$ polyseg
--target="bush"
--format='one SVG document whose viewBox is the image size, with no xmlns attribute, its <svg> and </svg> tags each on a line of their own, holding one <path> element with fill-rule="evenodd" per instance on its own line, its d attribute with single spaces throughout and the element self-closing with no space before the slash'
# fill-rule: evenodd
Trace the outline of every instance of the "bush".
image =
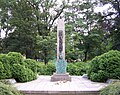
<svg viewBox="0 0 120 95">
<path fill-rule="evenodd" d="M 10 52 L 6 55 L 9 56 L 9 60 L 10 64 L 22 64 L 24 59 L 24 58 L 20 53 L 16 52 Z"/>
<path fill-rule="evenodd" d="M 7 55 L 8 58 L 6 59 L 8 60 L 10 65 L 11 65 L 11 68 L 12 78 L 13 76 L 14 71 L 13 64 L 23 64 L 24 57 L 19 53 L 17 52 L 9 52 Z"/>
<path fill-rule="evenodd" d="M 4 67 L 1 61 L 0 63 L 0 79 L 4 79 L 6 76 L 4 72 Z"/>
<path fill-rule="evenodd" d="M 2 63 L 0 63 L 2 75 L 0 72 L 1 75 L 0 76 L 2 79 L 7 78 L 11 78 L 12 76 L 11 67 L 8 59 L 10 58 L 5 54 L 0 54 L 0 62 Z"/>
<path fill-rule="evenodd" d="M 37 66 L 37 62 L 31 59 L 25 59 L 24 61 L 24 57 L 19 53 L 15 52 L 11 52 L 7 54 L 0 54 L 0 79 L 13 78 L 14 78 L 18 81 L 21 82 L 25 82 L 30 81 L 34 79 L 36 79 Z"/>
<path fill-rule="evenodd" d="M 67 72 L 71 74 L 69 75 L 82 75 L 86 73 L 88 66 L 89 65 L 83 62 L 78 62 L 76 63 L 69 63 L 67 66 Z M 38 69 L 37 70 L 38 74 L 43 75 L 51 75 L 56 71 L 55 68 L 55 64 L 51 63 L 50 63 L 46 65 L 42 64 L 44 63 L 39 63 L 38 65 Z"/>
<path fill-rule="evenodd" d="M 37 71 L 39 75 L 52 75 L 55 71 L 55 64 L 50 63 L 46 65 L 42 63 L 40 63 L 39 62 Z"/>
<path fill-rule="evenodd" d="M 108 79 L 119 79 L 120 77 L 120 52 L 115 50 L 116 51 L 112 50 L 108 52 L 103 54 L 100 56 L 95 57 L 94 59 L 90 61 L 90 66 L 88 70 L 88 77 L 93 81 L 104 82 Z"/>
<path fill-rule="evenodd" d="M 36 79 L 36 75 L 31 69 L 25 68 L 25 66 L 19 64 L 15 64 L 13 65 L 14 71 L 13 76 L 16 80 L 18 82 L 24 82 L 31 81 L 35 79 Z"/>
<path fill-rule="evenodd" d="M 78 62 L 74 63 L 69 63 L 67 67 L 67 72 L 71 73 L 69 74 L 72 75 L 81 75 L 85 74 L 88 67 L 88 64 L 83 62 Z"/>
<path fill-rule="evenodd" d="M 46 69 L 45 71 L 46 68 L 44 63 L 39 62 L 37 68 L 37 73 L 40 75 L 45 75 L 45 73 Z"/>
<path fill-rule="evenodd" d="M 46 75 L 51 75 L 56 71 L 55 68 L 55 64 L 50 63 L 46 65 Z"/>
<path fill-rule="evenodd" d="M 24 62 L 25 62 L 25 66 L 30 69 L 35 73 L 37 73 L 37 65 L 38 65 L 36 61 L 32 59 L 25 59 Z"/>
<path fill-rule="evenodd" d="M 67 72 L 71 75 L 79 75 L 77 74 L 78 72 L 77 73 L 78 69 L 77 66 L 72 63 L 69 63 L 67 66 Z"/>
<path fill-rule="evenodd" d="M 116 82 L 116 83 L 111 84 L 100 91 L 100 95 L 120 95 L 120 82 Z"/>
<path fill-rule="evenodd" d="M 92 73 L 90 79 L 95 82 L 102 82 L 100 81 L 105 82 L 103 81 L 107 80 L 107 73 L 101 70 L 99 70 L 98 73 Z"/>
<path fill-rule="evenodd" d="M 21 93 L 11 86 L 9 85 L 4 84 L 0 82 L 0 95 L 23 95 Z"/>
</svg>

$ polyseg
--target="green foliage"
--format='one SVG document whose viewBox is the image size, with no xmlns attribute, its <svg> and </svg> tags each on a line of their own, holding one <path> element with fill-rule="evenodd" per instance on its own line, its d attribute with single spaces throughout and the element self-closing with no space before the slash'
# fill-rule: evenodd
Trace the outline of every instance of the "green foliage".
<svg viewBox="0 0 120 95">
<path fill-rule="evenodd" d="M 1 70 L 2 74 L 1 75 L 0 74 L 1 78 L 5 79 L 3 78 L 11 78 L 12 76 L 11 67 L 8 59 L 10 58 L 5 54 L 0 54 L 0 60 L 1 64 L 0 62 L 1 66 Z"/>
<path fill-rule="evenodd" d="M 2 52 L 6 52 L 7 53 L 11 51 L 18 52 L 19 52 L 26 55 L 27 58 L 33 58 L 31 59 L 40 58 L 42 61 L 43 59 L 45 63 L 48 63 L 49 59 L 51 59 L 51 58 L 54 53 L 55 56 L 54 50 L 55 48 L 50 47 L 56 43 L 55 41 L 52 45 L 51 39 L 53 39 L 57 36 L 54 36 L 54 37 L 50 34 L 55 32 L 53 31 L 53 25 L 56 20 L 61 14 L 65 8 L 67 4 L 66 1 L 63 1 L 62 4 L 59 4 L 55 1 L 57 0 L 49 0 L 51 1 L 45 0 L 40 1 L 38 0 L 22 0 L 18 1 L 14 0 L 0 0 L 0 22 L 1 30 L 4 30 L 6 34 L 5 36 L 7 37 L 3 38 L 2 44 L 3 44 Z M 43 43 L 43 47 L 40 45 L 40 49 L 37 42 L 37 35 L 41 36 L 43 38 L 39 41 L 43 42 L 42 45 Z M 51 15 L 51 8 L 53 13 Z M 9 31 L 13 31 L 11 32 L 9 34 Z M 42 48 L 44 47 L 46 48 Z M 0 49 L 1 51 L 1 47 Z"/>
<path fill-rule="evenodd" d="M 23 63 L 23 59 L 24 59 L 23 55 L 19 54 L 21 53 L 15 52 L 10 52 L 6 55 L 9 56 L 9 61 L 11 65 L 14 64 L 22 64 Z"/>
<path fill-rule="evenodd" d="M 19 91 L 15 90 L 17 89 L 12 87 L 12 86 L 4 84 L 0 82 L 0 95 L 22 95 Z"/>
<path fill-rule="evenodd" d="M 55 65 L 52 63 L 48 63 L 50 64 L 46 65 L 46 69 L 47 73 L 45 74 L 49 75 L 52 75 L 55 71 Z"/>
<path fill-rule="evenodd" d="M 91 73 L 90 79 L 93 81 L 98 82 L 102 82 L 100 81 L 105 82 L 108 78 L 107 73 L 105 71 L 99 70 L 98 73 Z"/>
<path fill-rule="evenodd" d="M 37 66 L 38 64 L 35 60 L 31 59 L 24 59 L 24 61 L 25 67 L 30 69 L 35 73 L 37 73 Z"/>
<path fill-rule="evenodd" d="M 88 67 L 88 64 L 83 62 L 77 62 L 75 63 L 69 63 L 67 67 L 67 72 L 71 75 L 81 75 L 86 74 L 86 71 Z"/>
<path fill-rule="evenodd" d="M 13 65 L 14 71 L 13 76 L 16 80 L 16 81 L 20 82 L 24 82 L 31 81 L 35 79 L 36 79 L 36 75 L 31 69 L 25 68 L 25 66 L 19 64 L 15 64 Z"/>
<path fill-rule="evenodd" d="M 77 62 L 75 63 L 68 63 L 67 68 L 67 72 L 71 75 L 81 75 L 86 74 L 86 72 L 89 66 L 87 63 L 81 62 Z M 37 71 L 39 75 L 52 75 L 56 70 L 55 71 L 56 67 L 55 69 L 55 64 L 51 63 L 49 63 L 46 65 L 42 64 L 44 63 L 39 63 Z"/>
<path fill-rule="evenodd" d="M 104 82 L 108 79 L 120 79 L 120 67 L 119 69 L 120 65 L 120 52 L 118 51 L 116 51 L 112 50 L 108 52 L 103 54 L 100 56 L 95 57 L 94 59 L 90 61 L 90 66 L 88 70 L 88 75 L 91 80 L 94 81 Z"/>
<path fill-rule="evenodd" d="M 14 52 L 10 52 L 5 56 L 9 57 L 5 59 L 8 61 L 9 61 L 10 69 L 11 67 L 11 71 L 13 74 L 14 69 L 13 68 L 13 64 L 23 64 L 24 57 L 22 57 L 24 56 L 20 54 L 22 53 Z"/>
<path fill-rule="evenodd" d="M 101 13 L 103 18 L 102 19 L 102 24 L 104 24 L 100 26 L 102 26 L 102 30 L 103 29 L 108 32 L 109 32 L 109 36 L 107 36 L 111 38 L 109 39 L 113 39 L 109 42 L 113 43 L 111 45 L 113 46 L 111 48 L 115 50 L 120 50 L 120 2 L 119 4 L 120 0 L 98 0 L 98 4 L 99 3 L 103 4 L 103 6 L 109 4 L 112 6 L 113 10 L 116 10 L 114 11 L 110 10 L 110 9 L 110 7 L 106 10 L 108 10 L 110 11 L 106 11 L 106 13 L 104 14 Z M 107 19 L 108 18 L 110 19 Z"/>
<path fill-rule="evenodd" d="M 112 84 L 111 84 L 100 91 L 100 95 L 120 95 L 120 82 L 116 82 Z"/>
<path fill-rule="evenodd" d="M 53 63 L 49 63 L 46 65 L 42 63 L 39 63 L 37 72 L 39 73 L 37 74 L 44 75 L 52 75 L 55 71 L 55 65 Z"/>
<path fill-rule="evenodd" d="M 56 50 L 55 52 L 56 45 L 55 44 L 56 40 L 56 36 L 55 33 L 51 33 L 51 35 L 49 36 L 45 36 L 43 37 L 38 35 L 37 38 L 37 42 L 38 52 L 39 50 L 38 58 L 42 59 L 43 60 L 45 64 L 47 64 L 49 60 L 54 58 L 55 56 L 55 54 Z"/>
<path fill-rule="evenodd" d="M 5 78 L 4 67 L 1 61 L 0 64 L 0 79 L 4 79 Z"/>
<path fill-rule="evenodd" d="M 15 52 L 11 52 L 7 54 L 0 54 L 0 79 L 13 78 L 14 78 L 18 81 L 23 82 L 30 81 L 36 79 L 37 67 L 37 62 L 35 60 L 29 59 L 24 59 L 23 56 L 19 53 Z"/>
<path fill-rule="evenodd" d="M 14 0 L 11 2 L 12 1 L 8 1 L 8 13 L 10 10 L 11 14 L 10 12 L 11 17 L 8 21 L 7 19 L 7 25 L 8 23 L 10 28 L 7 30 L 11 31 L 12 29 L 13 31 L 13 32 L 8 34 L 9 36 L 4 39 L 5 43 L 4 43 L 6 50 L 5 52 L 12 51 L 18 52 L 25 53 L 27 57 L 31 57 L 32 52 L 33 53 L 35 44 L 36 40 L 35 37 L 36 39 L 36 29 L 35 25 L 37 25 L 33 22 L 35 22 L 35 17 L 32 15 L 34 15 L 33 11 L 33 7 L 27 3 L 27 0 L 23 0 L 19 1 Z M 7 6 L 4 7 L 7 8 Z M 5 10 L 0 10 L 3 11 Z M 13 29 L 13 28 L 15 29 L 14 30 Z M 14 27 L 15 27 L 17 28 L 15 28 Z"/>
<path fill-rule="evenodd" d="M 38 62 L 37 71 L 38 74 L 40 75 L 44 75 L 45 69 L 45 64 L 41 63 L 43 62 Z"/>
<path fill-rule="evenodd" d="M 70 59 L 74 60 L 79 59 L 82 61 L 86 61 L 90 60 L 96 56 L 97 56 L 107 51 L 106 44 L 104 40 L 105 40 L 106 36 L 106 32 L 104 32 L 99 26 L 99 22 L 97 21 L 101 20 L 101 16 L 95 12 L 94 13 L 94 8 L 96 4 L 96 1 L 88 0 L 83 1 L 78 0 L 72 1 L 71 5 L 69 5 L 68 10 L 67 12 L 67 9 L 65 13 L 66 25 L 66 34 L 67 32 L 66 39 L 67 39 L 66 42 L 66 53 L 67 57 L 66 57 L 69 61 Z M 84 16 L 81 16 L 82 15 Z"/>
</svg>

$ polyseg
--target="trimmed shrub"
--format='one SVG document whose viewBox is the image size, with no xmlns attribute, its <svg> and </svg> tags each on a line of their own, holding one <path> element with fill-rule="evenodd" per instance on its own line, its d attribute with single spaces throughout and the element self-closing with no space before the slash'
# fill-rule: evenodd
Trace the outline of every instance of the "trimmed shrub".
<svg viewBox="0 0 120 95">
<path fill-rule="evenodd" d="M 67 66 L 67 73 L 68 71 L 70 75 L 77 75 L 77 70 L 78 72 L 77 66 L 72 63 L 69 63 Z"/>
<path fill-rule="evenodd" d="M 17 89 L 12 87 L 12 86 L 4 84 L 0 82 L 0 95 L 22 95 L 19 91 L 15 90 Z"/>
<path fill-rule="evenodd" d="M 86 74 L 87 68 L 88 68 L 88 64 L 83 62 L 77 62 L 75 63 L 69 63 L 67 67 L 67 72 L 71 73 L 69 74 L 72 75 L 81 75 Z"/>
<path fill-rule="evenodd" d="M 29 68 L 30 69 L 35 73 L 37 73 L 37 66 L 38 64 L 35 60 L 31 59 L 25 59 L 24 61 L 25 67 Z"/>
<path fill-rule="evenodd" d="M 24 57 L 20 54 L 22 53 L 14 52 L 10 52 L 6 55 L 9 56 L 9 60 L 10 64 L 22 64 L 24 59 Z"/>
<path fill-rule="evenodd" d="M 11 67 L 8 59 L 10 58 L 5 54 L 0 54 L 0 58 L 1 66 L 2 72 L 1 70 L 2 74 L 1 77 L 2 79 L 7 78 L 11 78 L 12 76 Z"/>
<path fill-rule="evenodd" d="M 51 75 L 56 71 L 55 68 L 55 64 L 50 63 L 46 65 L 46 75 Z"/>
<path fill-rule="evenodd" d="M 37 67 L 37 62 L 31 59 L 25 59 L 25 60 L 24 62 L 24 57 L 19 53 L 15 52 L 11 52 L 7 54 L 0 54 L 0 79 L 14 78 L 18 81 L 21 82 L 25 82 L 30 81 L 34 79 L 36 79 Z"/>
<path fill-rule="evenodd" d="M 24 82 L 31 81 L 35 79 L 36 79 L 36 75 L 31 69 L 25 68 L 25 66 L 19 64 L 15 64 L 13 65 L 14 71 L 13 76 L 16 80 L 18 82 Z"/>
<path fill-rule="evenodd" d="M 88 77 L 93 81 L 104 82 L 108 79 L 119 79 L 120 77 L 120 52 L 115 50 L 112 50 L 108 52 L 103 54 L 100 56 L 95 57 L 94 59 L 90 61 L 90 66 L 88 70 Z"/>
<path fill-rule="evenodd" d="M 50 63 L 46 65 L 42 63 L 40 63 L 39 62 L 37 71 L 39 75 L 52 75 L 55 71 L 55 64 Z"/>
<path fill-rule="evenodd" d="M 87 64 L 83 62 L 79 62 L 75 63 L 69 63 L 67 66 L 67 72 L 71 74 L 69 75 L 81 75 L 85 74 L 88 68 L 88 64 Z M 55 68 L 56 70 L 55 65 L 56 64 L 50 63 L 46 65 L 42 64 L 44 63 L 40 63 L 39 62 L 37 71 L 39 75 L 51 75 L 56 71 Z"/>
<path fill-rule="evenodd" d="M 6 74 L 4 72 L 4 67 L 1 61 L 0 64 L 0 79 L 4 79 L 6 76 Z"/>
<path fill-rule="evenodd" d="M 45 75 L 45 73 L 46 69 L 45 71 L 46 67 L 45 64 L 44 64 L 40 62 L 39 61 L 37 68 L 37 73 L 40 75 Z"/>
<path fill-rule="evenodd" d="M 100 95 L 120 95 L 120 82 L 116 82 L 116 83 L 111 84 L 100 91 Z"/>
<path fill-rule="evenodd" d="M 90 79 L 95 82 L 102 82 L 100 81 L 105 82 L 103 81 L 107 80 L 107 73 L 101 70 L 99 70 L 98 73 L 92 73 Z"/>
</svg>

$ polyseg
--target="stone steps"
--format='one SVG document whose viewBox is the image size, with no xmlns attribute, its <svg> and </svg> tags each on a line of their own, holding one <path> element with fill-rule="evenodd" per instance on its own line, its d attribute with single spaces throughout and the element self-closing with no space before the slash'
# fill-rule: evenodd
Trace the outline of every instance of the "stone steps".
<svg viewBox="0 0 120 95">
<path fill-rule="evenodd" d="M 51 76 L 39 76 L 38 79 L 35 80 L 30 82 L 22 83 L 17 83 L 14 85 L 17 89 L 23 93 L 25 93 L 25 95 L 99 95 L 99 92 L 100 90 L 108 85 L 107 83 L 103 83 L 93 82 L 87 79 L 88 78 L 84 78 L 81 76 L 71 76 L 71 81 L 61 81 L 51 82 Z"/>
<path fill-rule="evenodd" d="M 26 95 L 99 95 L 99 91 L 20 91 Z"/>
</svg>

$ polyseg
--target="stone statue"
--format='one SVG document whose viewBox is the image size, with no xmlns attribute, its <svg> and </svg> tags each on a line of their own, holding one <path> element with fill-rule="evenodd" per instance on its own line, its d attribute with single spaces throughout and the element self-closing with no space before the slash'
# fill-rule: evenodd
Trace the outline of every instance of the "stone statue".
<svg viewBox="0 0 120 95">
<path fill-rule="evenodd" d="M 67 62 L 65 60 L 65 30 L 64 19 L 63 18 L 59 18 L 58 20 L 57 31 L 57 60 L 55 64 L 56 68 L 56 73 L 51 77 L 51 81 L 55 81 L 66 80 L 71 81 L 71 78 L 67 72 L 66 74 Z"/>
</svg>

